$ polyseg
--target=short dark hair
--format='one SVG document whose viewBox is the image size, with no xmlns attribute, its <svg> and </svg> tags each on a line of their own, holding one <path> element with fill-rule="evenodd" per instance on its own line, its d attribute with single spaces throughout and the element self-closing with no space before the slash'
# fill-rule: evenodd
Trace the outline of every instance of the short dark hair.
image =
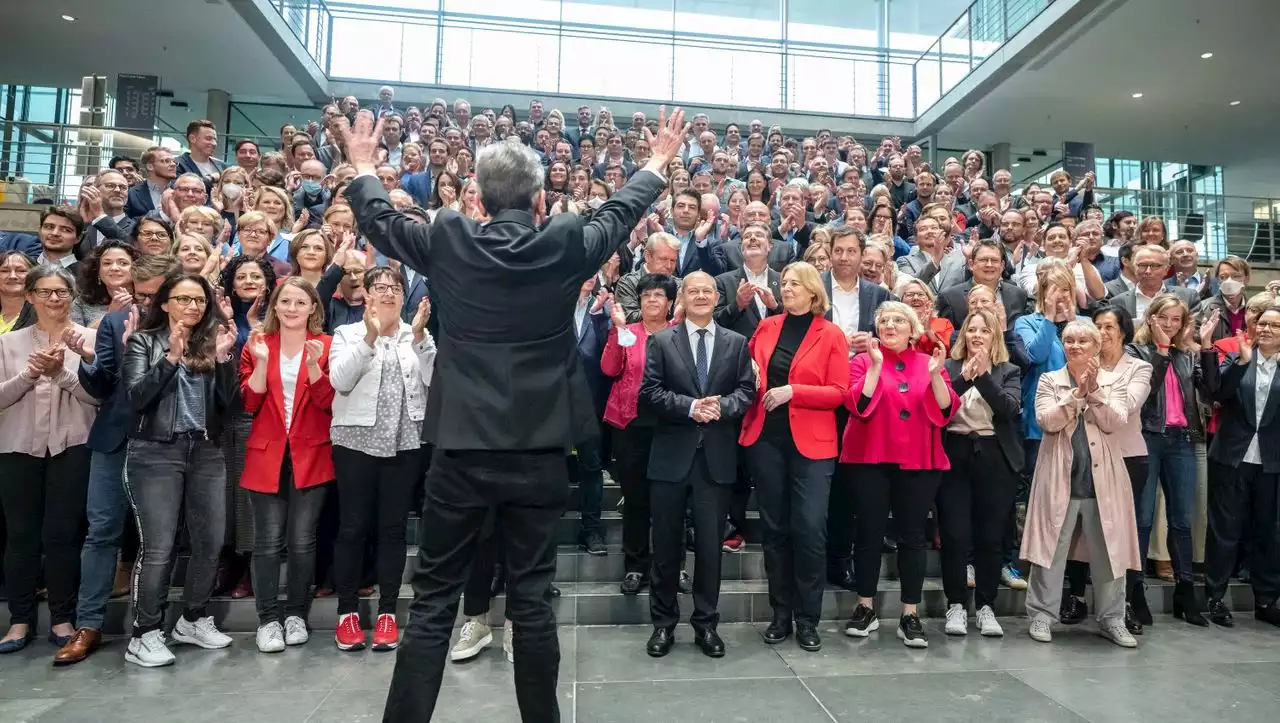
<svg viewBox="0 0 1280 723">
<path fill-rule="evenodd" d="M 255 149 L 260 149 L 259 145 L 255 141 L 245 138 L 247 139 L 242 139 L 235 144 L 234 150 L 237 154 L 241 148 L 246 145 L 251 145 L 255 147 Z"/>
<path fill-rule="evenodd" d="M 849 237 L 855 238 L 860 252 L 865 250 L 866 241 L 866 237 L 865 233 L 855 227 L 848 225 L 844 225 L 831 230 L 831 245 L 833 249 L 839 240 Z"/>
<path fill-rule="evenodd" d="M 295 154 L 302 146 L 311 147 L 313 152 L 315 151 L 313 143 L 308 140 L 297 140 L 289 146 L 290 153 Z"/>
<path fill-rule="evenodd" d="M 1105 304 L 1095 309 L 1091 316 L 1091 320 L 1096 324 L 1099 318 L 1104 315 L 1110 314 L 1114 316 L 1123 336 L 1123 343 L 1127 344 L 1133 341 L 1135 334 L 1135 325 L 1132 317 L 1124 307 L 1112 304 Z"/>
<path fill-rule="evenodd" d="M 1125 218 L 1134 217 L 1133 212 L 1121 210 L 1114 213 L 1107 219 L 1103 226 L 1103 235 L 1107 238 L 1113 238 L 1117 234 L 1119 225 Z"/>
<path fill-rule="evenodd" d="M 119 155 L 111 158 L 108 164 L 108 168 L 115 170 L 119 164 L 128 162 L 136 171 L 138 165 L 137 161 L 128 156 L 123 155 Z"/>
<path fill-rule="evenodd" d="M 384 277 L 389 277 L 395 283 L 404 286 L 404 278 L 400 271 L 384 266 L 374 266 L 366 271 L 363 281 L 366 289 L 371 288 L 372 284 Z"/>
<path fill-rule="evenodd" d="M 75 209 L 68 205 L 56 206 L 58 205 L 51 205 L 44 209 L 40 215 L 40 225 L 43 226 L 44 222 L 51 216 L 57 216 L 65 219 L 75 227 L 75 231 L 77 238 L 83 234 L 85 227 L 85 222 L 79 213 Z"/>
<path fill-rule="evenodd" d="M 1117 256 L 1123 266 L 1123 261 L 1131 259 L 1134 249 L 1135 244 L 1131 243 L 1125 243 L 1120 246 L 1117 251 Z"/>
<path fill-rule="evenodd" d="M 676 194 L 676 199 L 683 197 L 693 199 L 697 206 L 699 212 L 701 212 L 702 196 L 699 192 L 690 188 L 685 188 Z M 673 199 L 672 207 L 674 207 L 675 200 Z"/>
<path fill-rule="evenodd" d="M 971 262 L 981 250 L 988 249 L 996 251 L 999 255 L 1002 261 L 1005 260 L 1005 250 L 1001 243 L 992 238 L 979 239 L 974 245 L 973 250 L 970 256 Z"/>
<path fill-rule="evenodd" d="M 189 137 L 203 129 L 207 128 L 216 131 L 216 127 L 214 123 L 207 119 L 200 119 L 198 120 L 194 120 L 187 124 L 185 135 Z"/>
<path fill-rule="evenodd" d="M 665 274 L 645 273 L 637 280 L 635 291 L 638 300 L 645 292 L 655 289 L 661 289 L 669 301 L 674 301 L 678 290 L 675 278 Z"/>
</svg>

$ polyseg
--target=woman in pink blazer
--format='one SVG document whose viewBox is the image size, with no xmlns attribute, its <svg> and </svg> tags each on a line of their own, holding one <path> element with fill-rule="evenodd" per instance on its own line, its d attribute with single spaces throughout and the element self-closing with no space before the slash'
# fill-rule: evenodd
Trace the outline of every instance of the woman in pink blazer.
<svg viewBox="0 0 1280 723">
<path fill-rule="evenodd" d="M 601 372 L 615 379 L 605 408 L 604 421 L 614 428 L 619 462 L 619 480 L 626 503 L 623 508 L 623 545 L 625 575 L 620 588 L 625 595 L 636 595 L 647 582 L 650 566 L 650 497 L 647 468 L 653 438 L 654 420 L 638 411 L 639 388 L 644 374 L 647 337 L 667 327 L 671 308 L 676 296 L 677 286 L 675 277 L 659 274 L 646 274 L 637 281 L 636 290 L 641 310 L 641 321 L 628 326 L 621 304 L 613 303 L 611 314 L 613 325 L 601 357 Z"/>
<path fill-rule="evenodd" d="M 1092 563 L 1094 601 L 1101 634 L 1121 647 L 1136 648 L 1138 644 L 1125 625 L 1125 572 L 1140 565 L 1133 495 L 1118 434 L 1125 429 L 1131 407 L 1128 394 L 1119 374 L 1103 369 L 1099 356 L 1102 336 L 1092 321 L 1078 320 L 1068 323 L 1062 333 L 1067 367 L 1040 376 L 1035 397 L 1036 420 L 1044 434 L 1035 469 L 1021 551 L 1032 565 L 1025 605 L 1031 621 L 1030 636 L 1038 642 L 1051 642 L 1051 624 L 1059 618 L 1063 573 L 1068 557 L 1081 558 L 1071 549 L 1077 526 Z"/>
<path fill-rule="evenodd" d="M 936 345 L 931 356 L 915 350 L 912 345 L 925 332 L 921 321 L 909 306 L 892 300 L 880 305 L 875 316 L 877 339 L 872 339 L 868 351 L 852 358 L 846 407 L 852 412 L 844 433 L 840 462 L 852 464 L 854 506 L 858 521 L 854 568 L 858 604 L 844 632 L 853 637 L 865 637 L 880 627 L 873 606 L 879 580 L 881 552 L 887 519 L 891 510 L 899 538 L 898 557 L 903 608 L 897 634 L 909 648 L 926 648 L 929 642 L 917 615 L 925 575 L 926 520 L 944 470 L 950 466 L 942 445 L 942 432 L 960 404 L 944 368 L 944 347 Z"/>
</svg>

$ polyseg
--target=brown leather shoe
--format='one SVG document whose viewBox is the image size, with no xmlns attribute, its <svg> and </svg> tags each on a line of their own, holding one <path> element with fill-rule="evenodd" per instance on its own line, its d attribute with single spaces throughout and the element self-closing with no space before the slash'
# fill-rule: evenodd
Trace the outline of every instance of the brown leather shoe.
<svg viewBox="0 0 1280 723">
<path fill-rule="evenodd" d="M 99 630 L 88 628 L 78 628 L 70 641 L 55 654 L 54 661 L 55 666 L 69 665 L 83 661 L 95 650 L 101 645 L 102 635 Z"/>
<path fill-rule="evenodd" d="M 1171 561 L 1156 561 L 1155 572 L 1157 578 L 1169 582 L 1173 582 L 1175 578 Z"/>
</svg>

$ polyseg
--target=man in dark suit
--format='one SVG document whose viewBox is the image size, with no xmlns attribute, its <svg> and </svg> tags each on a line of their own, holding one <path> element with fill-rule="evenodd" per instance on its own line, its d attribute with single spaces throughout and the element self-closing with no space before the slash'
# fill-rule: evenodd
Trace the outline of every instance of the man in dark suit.
<svg viewBox="0 0 1280 723">
<path fill-rule="evenodd" d="M 578 353 L 591 398 L 595 419 L 602 420 L 612 385 L 612 378 L 604 374 L 601 368 L 601 358 L 610 328 L 610 309 L 605 308 L 608 301 L 607 290 L 600 287 L 598 273 L 583 283 L 573 314 Z M 606 556 L 605 532 L 601 517 L 603 497 L 603 470 L 605 466 L 606 431 L 602 426 L 597 437 L 577 443 L 576 454 L 581 516 L 578 535 L 578 545 L 587 553 L 594 556 Z"/>
<path fill-rule="evenodd" d="M 1110 303 L 1124 308 L 1130 313 L 1136 325 L 1141 325 L 1148 307 L 1155 298 L 1164 293 L 1172 293 L 1186 304 L 1192 314 L 1197 313 L 1200 302 L 1200 295 L 1195 291 L 1186 287 L 1167 288 L 1164 284 L 1164 279 L 1169 267 L 1168 252 L 1158 245 L 1134 246 L 1131 262 L 1135 275 L 1135 287 L 1110 299 Z"/>
<path fill-rule="evenodd" d="M 714 276 L 725 271 L 722 256 L 716 251 L 719 241 L 715 237 L 718 225 L 715 219 L 704 218 L 701 194 L 691 189 L 685 189 L 678 193 L 672 203 L 671 220 L 671 234 L 681 242 L 675 274 L 679 278 L 695 271 L 702 271 Z"/>
<path fill-rule="evenodd" d="M 1017 318 L 1027 313 L 1028 298 L 1024 290 L 1015 283 L 1004 280 L 1005 251 L 1000 243 L 990 239 L 982 239 L 975 244 L 968 265 L 973 278 L 941 290 L 938 294 L 936 302 L 938 316 L 948 319 L 959 330 L 968 314 L 968 292 L 977 284 L 987 285 L 994 290 L 997 298 L 1004 306 L 1007 329 L 1012 329 Z"/>
<path fill-rule="evenodd" d="M 654 154 L 646 168 L 587 220 L 563 213 L 539 229 L 545 198 L 542 166 L 534 152 L 506 142 L 485 147 L 477 158 L 476 177 L 481 198 L 492 220 L 482 225 L 452 210 L 442 209 L 428 228 L 395 211 L 376 177 L 375 154 L 383 127 L 362 111 L 353 130 L 343 129 L 349 159 L 359 174 L 345 192 L 362 233 L 376 249 L 429 278 L 440 325 L 437 354 L 422 437 L 434 445 L 412 579 L 414 598 L 384 713 L 384 721 L 429 721 L 435 708 L 459 598 L 484 520 L 493 510 L 504 519 L 508 588 L 507 615 L 514 627 L 515 691 L 524 720 L 558 720 L 558 642 L 550 589 L 555 569 L 554 529 L 569 499 L 566 456 L 575 445 L 598 434 L 598 423 L 577 352 L 572 312 L 581 286 L 626 241 L 642 215 L 666 188 L 665 170 L 684 136 L 683 112 L 677 109 L 652 141 Z"/>
<path fill-rule="evenodd" d="M 109 238 L 130 243 L 137 222 L 126 215 L 125 206 L 128 190 L 124 176 L 117 171 L 109 170 L 99 173 L 95 183 L 87 180 L 80 193 L 80 212 L 87 225 L 74 250 L 77 259 L 83 259 L 98 245 Z"/>
<path fill-rule="evenodd" d="M 206 193 L 210 193 L 214 182 L 221 172 L 226 169 L 227 163 L 213 156 L 217 151 L 217 134 L 216 127 L 209 119 L 191 120 L 186 129 L 186 138 L 189 150 L 177 159 L 177 175 L 192 173 L 203 179 L 206 185 Z"/>
<path fill-rule="evenodd" d="M 774 245 L 784 248 L 790 260 L 802 258 L 809 243 L 814 224 L 809 218 L 807 210 L 808 195 L 807 184 L 801 178 L 786 184 L 779 192 L 780 218 L 772 224 Z"/>
<path fill-rule="evenodd" d="M 73 275 L 77 275 L 80 263 L 74 255 L 74 248 L 78 240 L 84 234 L 85 224 L 78 211 L 69 206 L 48 206 L 41 212 L 38 236 L 42 250 L 35 260 L 36 264 L 47 264 L 60 265 Z"/>
<path fill-rule="evenodd" d="M 162 204 L 163 193 L 178 176 L 176 160 L 168 149 L 155 145 L 142 154 L 141 161 L 146 179 L 128 190 L 126 206 L 126 214 L 135 220 L 154 210 L 163 211 Z"/>
<path fill-rule="evenodd" d="M 721 256 L 726 270 L 742 269 L 744 262 L 740 228 L 730 233 L 737 235 L 715 247 Z M 743 228 L 752 222 L 760 222 L 769 227 L 772 239 L 777 228 L 771 225 L 770 211 L 763 202 L 751 202 L 743 209 L 740 222 Z M 771 241 L 767 262 L 770 268 L 779 272 L 795 259 L 791 244 Z"/>
<path fill-rule="evenodd" d="M 128 335 L 145 312 L 175 261 L 171 256 L 147 255 L 137 260 L 131 269 L 136 307 L 111 312 L 102 318 L 97 329 L 91 361 L 82 361 L 77 371 L 81 387 L 101 402 L 87 441 L 91 454 L 86 507 L 89 526 L 81 554 L 80 583 L 76 615 L 77 629 L 70 642 L 56 653 L 54 661 L 58 665 L 69 665 L 83 660 L 101 645 L 107 602 L 114 584 L 121 538 L 130 508 L 123 486 L 122 478 L 126 454 L 126 431 L 130 425 L 131 406 L 125 385 L 118 381 Z"/>
<path fill-rule="evenodd" d="M 721 534 L 729 488 L 736 478 L 740 421 L 754 398 L 755 378 L 745 338 L 714 323 L 713 316 L 717 297 L 715 281 L 708 273 L 696 272 L 685 278 L 681 294 L 686 320 L 649 337 L 644 378 L 640 390 L 641 403 L 657 417 L 648 471 L 651 487 L 653 569 L 650 608 L 654 631 L 645 648 L 650 657 L 666 656 L 674 642 L 674 630 L 680 618 L 677 597 L 679 563 L 685 549 L 684 521 L 687 499 L 692 498 L 696 549 L 693 588 L 694 610 L 690 618 L 698 647 L 709 657 L 723 657 L 726 647 L 717 632 L 721 563 Z"/>
<path fill-rule="evenodd" d="M 1132 257 L 1135 246 L 1131 243 L 1125 243 L 1117 249 L 1117 257 L 1121 272 L 1114 279 L 1105 282 L 1106 298 L 1110 299 L 1130 291 L 1136 284 L 1135 272 Z"/>
</svg>

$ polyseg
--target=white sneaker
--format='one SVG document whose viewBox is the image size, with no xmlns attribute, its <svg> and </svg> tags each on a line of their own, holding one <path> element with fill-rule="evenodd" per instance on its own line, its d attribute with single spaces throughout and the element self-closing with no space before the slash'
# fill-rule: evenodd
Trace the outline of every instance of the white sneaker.
<svg viewBox="0 0 1280 723">
<path fill-rule="evenodd" d="M 1028 582 L 1022 578 L 1017 570 L 1008 565 L 1001 568 L 1001 583 L 1012 590 L 1026 590 L 1028 587 Z"/>
<path fill-rule="evenodd" d="M 292 646 L 303 645 L 309 641 L 309 633 L 305 622 L 301 617 L 295 616 L 289 616 L 285 618 L 284 627 L 284 640 L 287 646 Z"/>
<path fill-rule="evenodd" d="M 1003 630 L 998 621 L 991 607 L 983 605 L 977 612 L 977 625 L 982 636 L 989 637 L 1003 637 Z"/>
<path fill-rule="evenodd" d="M 455 662 L 467 660 L 476 656 L 487 646 L 492 643 L 492 635 L 490 626 L 480 617 L 470 617 L 464 622 L 458 640 L 450 651 L 450 659 Z"/>
<path fill-rule="evenodd" d="M 973 565 L 966 565 L 966 583 L 968 588 L 973 589 L 976 585 L 975 571 Z"/>
<path fill-rule="evenodd" d="M 1126 628 L 1122 622 L 1118 621 L 1113 621 L 1103 625 L 1099 629 L 1099 634 L 1120 647 L 1129 648 L 1138 648 L 1138 643 L 1134 637 Z"/>
<path fill-rule="evenodd" d="M 284 631 L 280 623 L 275 621 L 259 626 L 256 636 L 256 644 L 259 651 L 263 653 L 276 653 L 284 651 L 286 647 L 284 636 Z"/>
<path fill-rule="evenodd" d="M 184 617 L 180 616 L 173 630 L 172 638 L 176 642 L 191 644 L 207 649 L 219 649 L 228 647 L 233 643 L 232 638 L 218 630 L 212 616 L 206 616 L 194 622 L 188 622 Z"/>
<path fill-rule="evenodd" d="M 957 604 L 951 604 L 946 611 L 946 622 L 944 631 L 947 635 L 960 636 L 967 635 L 967 622 L 968 618 L 967 611 L 963 605 Z"/>
<path fill-rule="evenodd" d="M 1050 621 L 1043 619 L 1036 619 L 1032 621 L 1029 634 L 1032 639 L 1043 643 L 1048 643 L 1052 641 L 1051 626 Z"/>
<path fill-rule="evenodd" d="M 163 632 L 159 630 L 152 630 L 137 638 L 131 638 L 126 650 L 125 661 L 144 667 L 160 667 L 171 665 L 175 662 L 175 657 L 165 644 L 165 637 Z"/>
<path fill-rule="evenodd" d="M 504 624 L 503 650 L 506 658 L 509 663 L 514 663 L 513 632 L 513 627 L 511 619 L 507 619 Z"/>
</svg>

